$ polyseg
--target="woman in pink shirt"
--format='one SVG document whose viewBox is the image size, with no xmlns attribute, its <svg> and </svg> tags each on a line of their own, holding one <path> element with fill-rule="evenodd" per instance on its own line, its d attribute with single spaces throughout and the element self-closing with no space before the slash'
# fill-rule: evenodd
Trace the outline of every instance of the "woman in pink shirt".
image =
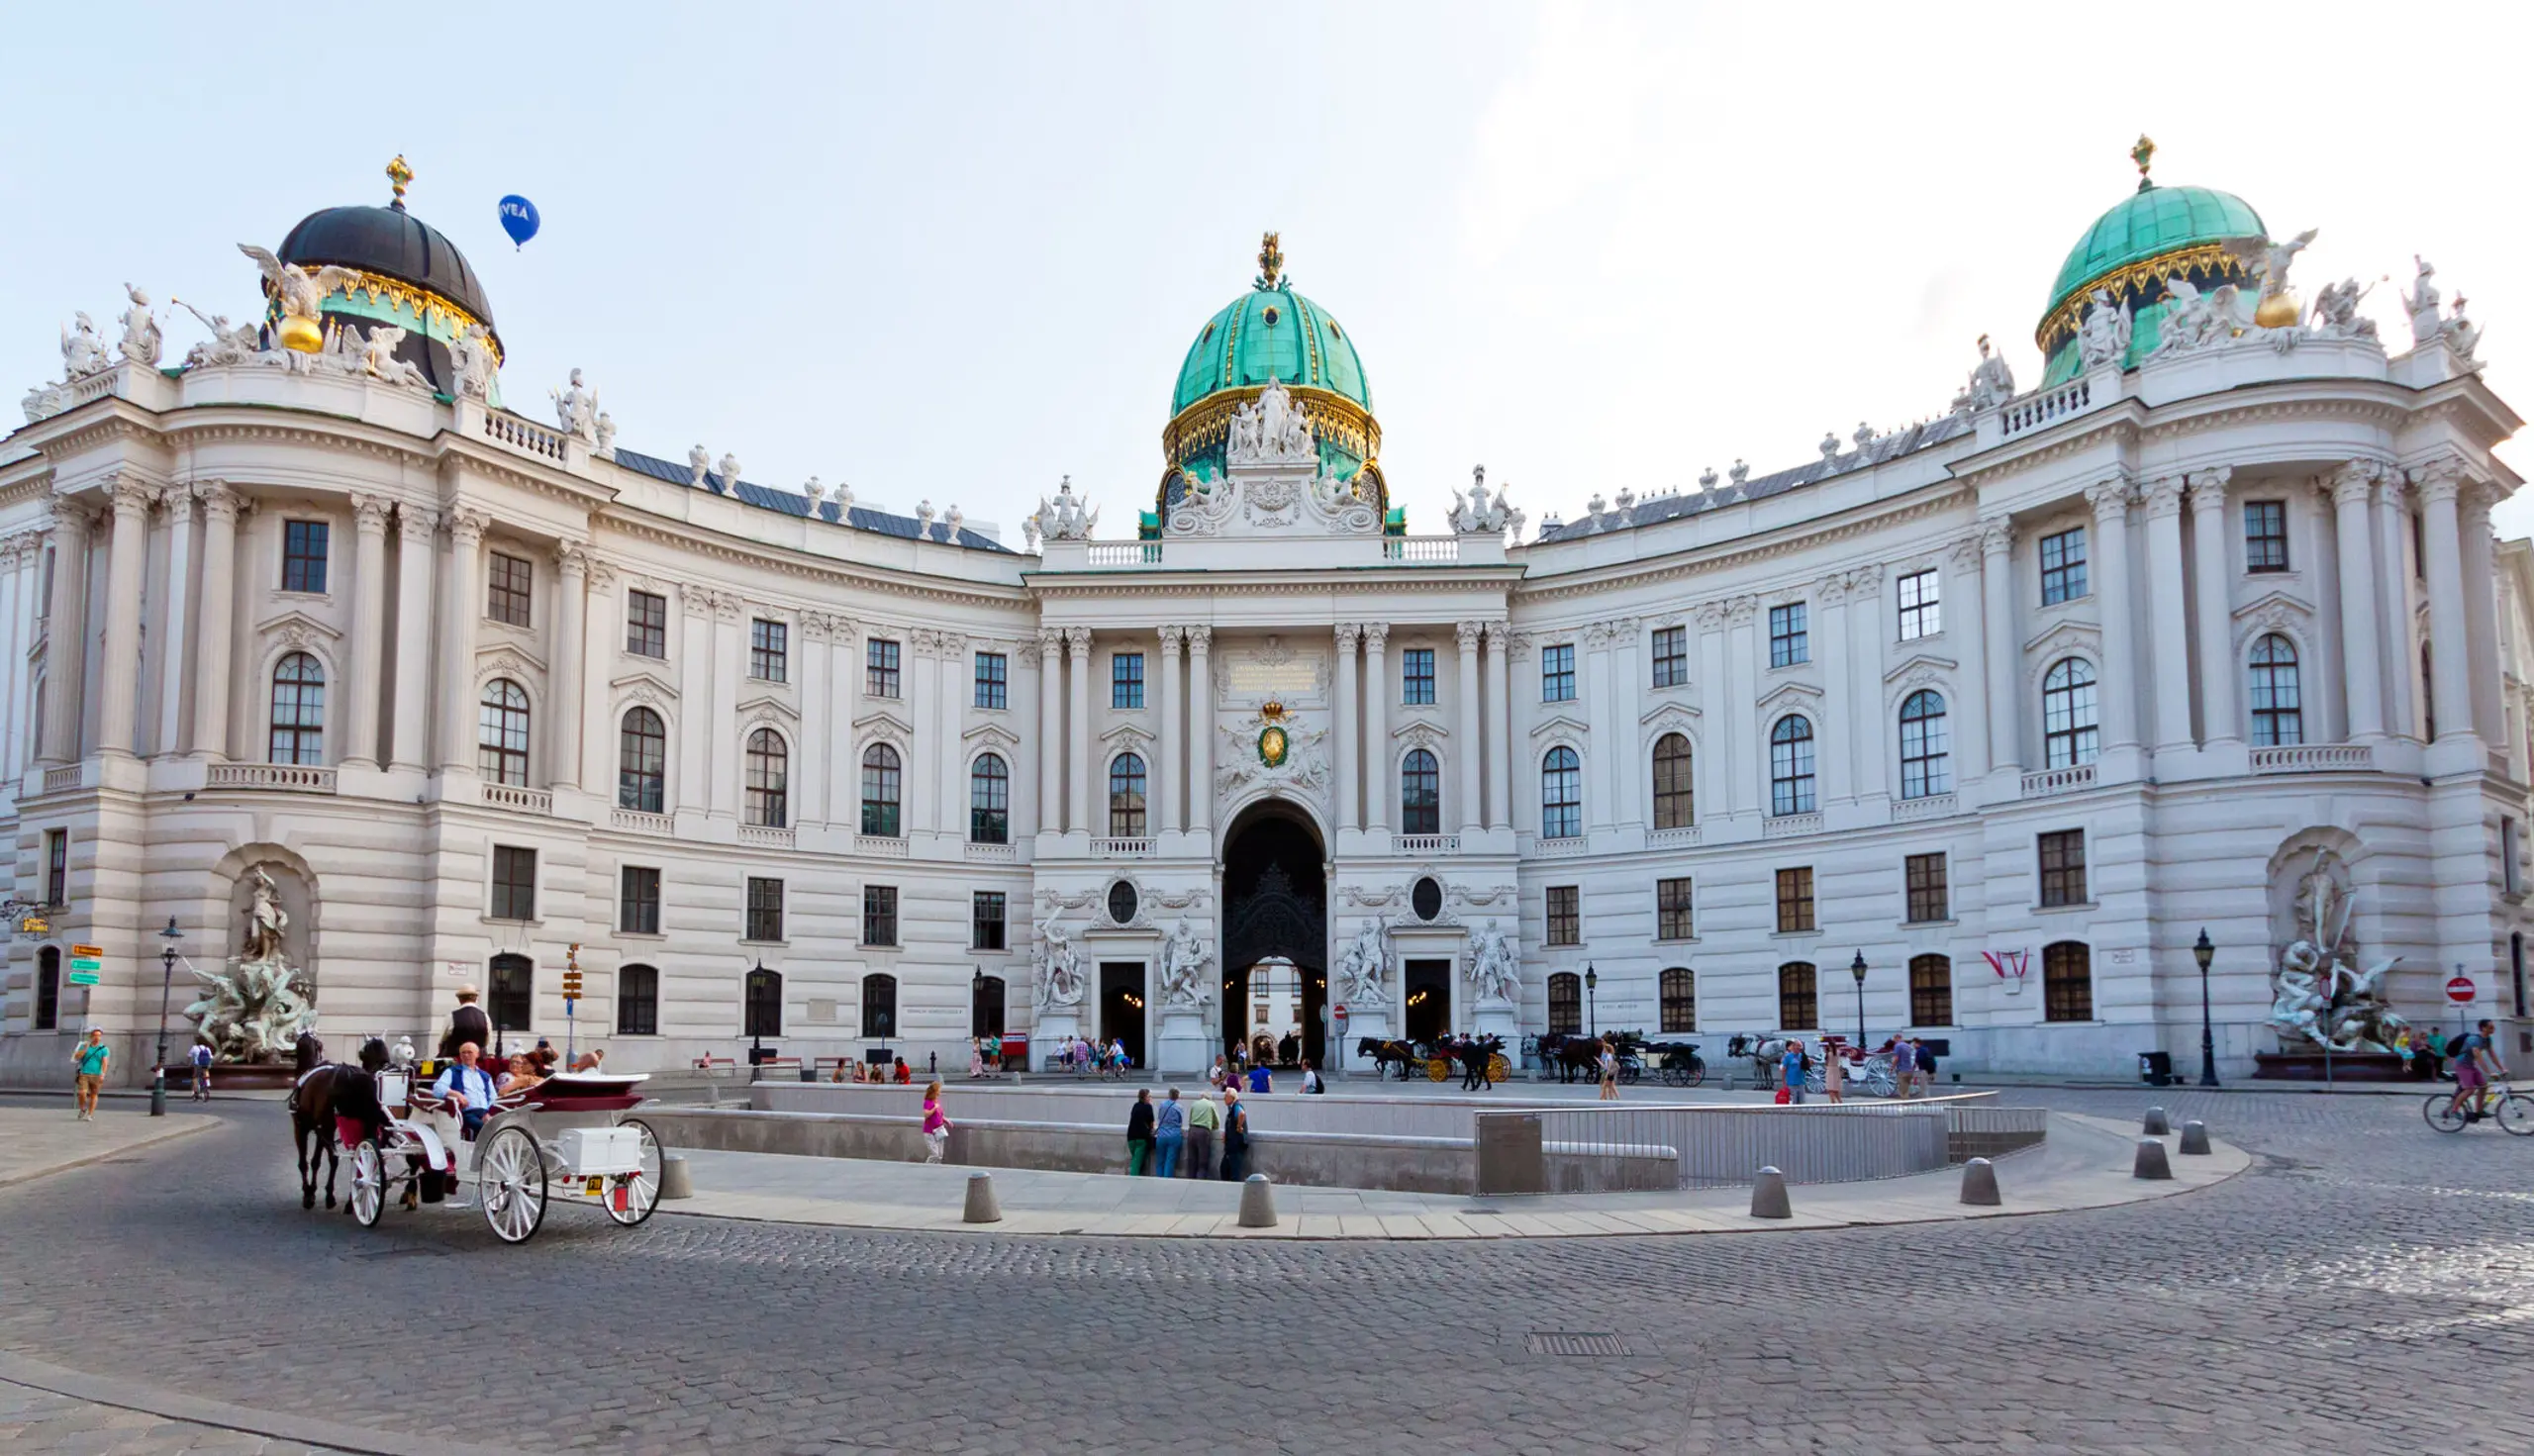
<svg viewBox="0 0 2534 1456">
<path fill-rule="evenodd" d="M 942 1084 L 935 1079 L 926 1085 L 924 1096 L 923 1134 L 926 1143 L 926 1164 L 938 1164 L 942 1162 L 951 1124 L 940 1107 Z"/>
</svg>

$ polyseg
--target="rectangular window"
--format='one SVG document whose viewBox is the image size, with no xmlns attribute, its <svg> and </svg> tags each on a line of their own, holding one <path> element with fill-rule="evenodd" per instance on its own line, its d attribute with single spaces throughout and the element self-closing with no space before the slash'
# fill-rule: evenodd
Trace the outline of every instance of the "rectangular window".
<svg viewBox="0 0 2534 1456">
<path fill-rule="evenodd" d="M 893 947 L 898 945 L 898 892 L 894 886 L 865 886 L 863 894 L 862 944 L 871 947 Z"/>
<path fill-rule="evenodd" d="M 2290 569 L 2285 501 L 2251 501 L 2244 504 L 2246 570 L 2250 572 L 2283 572 Z"/>
<path fill-rule="evenodd" d="M 901 643 L 893 639 L 873 638 L 866 643 L 866 695 L 874 698 L 895 699 L 901 697 Z"/>
<path fill-rule="evenodd" d="M 2041 571 L 2042 605 L 2048 606 L 2083 597 L 2089 594 L 2085 529 L 2080 527 L 2042 537 L 2039 543 Z"/>
<path fill-rule="evenodd" d="M 660 898 L 661 872 L 657 867 L 621 866 L 619 930 L 624 933 L 660 934 Z"/>
<path fill-rule="evenodd" d="M 1911 1025 L 1923 1027 L 1952 1025 L 1953 1006 L 1950 959 L 1944 955 L 1931 953 L 1914 956 L 1908 964 L 1911 1017 Z"/>
<path fill-rule="evenodd" d="M 1657 628 L 1652 634 L 1652 685 L 1657 688 L 1687 685 L 1689 681 L 1686 627 Z"/>
<path fill-rule="evenodd" d="M 1773 669 L 1809 662 L 1806 603 L 1798 602 L 1774 607 L 1769 610 L 1770 664 Z"/>
<path fill-rule="evenodd" d="M 1406 705 L 1430 705 L 1435 703 L 1435 649 L 1411 647 L 1404 650 L 1402 656 L 1403 688 L 1402 702 Z"/>
<path fill-rule="evenodd" d="M 66 907 L 68 829 L 56 828 L 46 830 L 46 905 L 55 909 Z"/>
<path fill-rule="evenodd" d="M 788 625 L 781 622 L 758 619 L 751 622 L 750 663 L 749 676 L 754 679 L 776 683 L 788 682 Z"/>
<path fill-rule="evenodd" d="M 971 945 L 973 949 L 1001 951 L 1007 948 L 1007 898 L 1005 892 L 974 892 L 972 896 L 972 930 Z"/>
<path fill-rule="evenodd" d="M 327 587 L 330 527 L 327 522 L 290 520 L 284 522 L 284 547 L 281 591 L 325 594 Z"/>
<path fill-rule="evenodd" d="M 979 651 L 974 657 L 974 707 L 981 709 L 1005 709 L 1008 705 L 1008 659 L 1005 653 Z"/>
<path fill-rule="evenodd" d="M 1692 903 L 1693 881 L 1688 878 L 1660 879 L 1657 884 L 1658 940 L 1684 940 L 1694 937 Z"/>
<path fill-rule="evenodd" d="M 628 630 L 626 649 L 629 653 L 661 659 L 665 658 L 666 598 L 662 595 L 636 589 L 629 591 L 627 620 Z"/>
<path fill-rule="evenodd" d="M 536 916 L 536 849 L 510 846 L 495 846 L 494 853 L 490 918 L 507 921 L 534 921 Z"/>
<path fill-rule="evenodd" d="M 756 942 L 781 942 L 784 938 L 784 881 L 778 878 L 749 877 L 746 882 L 745 940 Z"/>
<path fill-rule="evenodd" d="M 1568 702 L 1576 699 L 1575 647 L 1570 642 L 1545 646 L 1542 650 L 1542 702 Z"/>
<path fill-rule="evenodd" d="M 1816 929 L 1812 868 L 1783 868 L 1776 871 L 1777 928 L 1779 933 L 1810 932 Z"/>
<path fill-rule="evenodd" d="M 2502 816 L 2501 820 L 2499 841 L 2503 888 L 2505 894 L 2514 895 L 2521 890 L 2517 824 L 2514 818 Z"/>
<path fill-rule="evenodd" d="M 2043 948 L 2044 1005 L 2046 1021 L 2085 1021 L 2093 1019 L 2090 948 L 2081 942 L 2056 942 Z"/>
<path fill-rule="evenodd" d="M 531 626 L 532 589 L 534 569 L 530 560 L 496 551 L 489 556 L 487 616 L 498 623 L 524 628 Z"/>
<path fill-rule="evenodd" d="M 658 978 L 656 969 L 647 965 L 629 965 L 620 968 L 617 977 L 617 1032 L 621 1035 L 657 1035 Z"/>
<path fill-rule="evenodd" d="M 2039 836 L 2040 903 L 2043 908 L 2082 905 L 2088 900 L 2084 833 L 2080 829 L 2045 833 Z"/>
<path fill-rule="evenodd" d="M 1780 1027 L 1786 1030 L 1818 1030 L 1818 991 L 1817 968 L 1810 963 L 1793 962 L 1781 966 L 1779 972 L 1781 1013 Z"/>
<path fill-rule="evenodd" d="M 1553 886 L 1547 888 L 1545 894 L 1545 944 L 1552 946 L 1572 946 L 1580 944 L 1580 886 Z"/>
<path fill-rule="evenodd" d="M 1936 634 L 1941 631 L 1940 574 L 1935 568 L 1928 568 L 1900 576 L 1898 580 L 1899 640 L 1912 640 Z"/>
<path fill-rule="evenodd" d="M 1110 653 L 1110 706 L 1114 709 L 1140 709 L 1143 705 L 1143 653 Z"/>
<path fill-rule="evenodd" d="M 1945 922 L 1950 919 L 1947 856 L 1941 852 L 1909 855 L 1904 858 L 1904 878 L 1907 921 L 1913 923 Z"/>
</svg>

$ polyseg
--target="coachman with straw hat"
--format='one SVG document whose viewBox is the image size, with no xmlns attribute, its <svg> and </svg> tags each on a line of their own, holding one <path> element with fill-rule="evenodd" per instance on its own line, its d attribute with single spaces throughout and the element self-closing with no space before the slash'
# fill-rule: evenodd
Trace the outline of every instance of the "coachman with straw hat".
<svg viewBox="0 0 2534 1456">
<path fill-rule="evenodd" d="M 471 1042 L 481 1048 L 493 1047 L 492 1028 L 487 1014 L 479 1004 L 481 994 L 479 988 L 470 984 L 459 989 L 449 1027 L 439 1042 L 438 1057 L 443 1061 L 455 1060 L 459 1045 Z"/>
</svg>

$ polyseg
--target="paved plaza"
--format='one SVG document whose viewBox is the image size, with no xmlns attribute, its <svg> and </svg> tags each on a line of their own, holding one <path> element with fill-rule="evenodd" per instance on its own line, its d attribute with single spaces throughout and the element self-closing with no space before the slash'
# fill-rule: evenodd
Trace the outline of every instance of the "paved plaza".
<svg viewBox="0 0 2534 1456">
<path fill-rule="evenodd" d="M 12 1451 L 292 1450 L 290 1418 L 403 1442 L 671 1451 L 1545 1450 L 1578 1443 L 1633 1451 L 2520 1451 L 2534 1447 L 2534 1147 L 2485 1128 L 2439 1137 L 2409 1097 L 2024 1091 L 2012 1100 L 2125 1119 L 2157 1098 L 2248 1150 L 2253 1166 L 2216 1186 L 2141 1205 L 2007 1218 L 1709 1236 L 1311 1242 L 879 1231 L 667 1213 L 629 1234 L 582 1210 L 557 1209 L 536 1242 L 506 1250 L 465 1213 L 395 1214 L 377 1231 L 295 1207 L 285 1122 L 268 1103 L 220 1103 L 214 1129 L 0 1190 L 0 1441 Z M 265 1433 L 183 1418 L 182 1397 L 278 1414 Z M 54 1395 L 31 1369 L 79 1372 L 82 1388 Z M 128 1103 L 92 1125 L 102 1137 L 139 1113 Z"/>
</svg>

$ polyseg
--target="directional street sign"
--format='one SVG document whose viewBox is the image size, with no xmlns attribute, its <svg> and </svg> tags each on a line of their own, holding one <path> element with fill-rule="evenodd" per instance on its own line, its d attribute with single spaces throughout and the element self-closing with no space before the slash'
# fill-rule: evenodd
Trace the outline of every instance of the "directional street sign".
<svg viewBox="0 0 2534 1456">
<path fill-rule="evenodd" d="M 100 983 L 104 952 L 101 946 L 73 944 L 67 980 L 73 985 L 94 986 Z"/>
</svg>

